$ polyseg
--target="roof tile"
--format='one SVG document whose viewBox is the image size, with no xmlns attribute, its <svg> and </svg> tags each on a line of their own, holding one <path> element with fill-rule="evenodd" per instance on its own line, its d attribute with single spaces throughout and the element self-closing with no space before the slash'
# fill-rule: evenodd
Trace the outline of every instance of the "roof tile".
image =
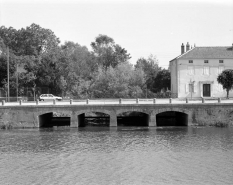
<svg viewBox="0 0 233 185">
<path fill-rule="evenodd" d="M 233 48 L 232 46 L 230 47 L 196 47 L 191 50 L 187 52 L 182 55 L 178 56 L 177 59 L 232 59 L 233 57 Z"/>
</svg>

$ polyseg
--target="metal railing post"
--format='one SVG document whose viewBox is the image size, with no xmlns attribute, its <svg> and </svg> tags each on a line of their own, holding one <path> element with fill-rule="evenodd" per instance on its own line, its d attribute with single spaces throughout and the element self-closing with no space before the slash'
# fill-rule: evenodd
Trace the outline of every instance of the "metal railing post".
<svg viewBox="0 0 233 185">
<path fill-rule="evenodd" d="M 70 105 L 72 105 L 73 101 L 73 99 L 70 99 Z"/>
<path fill-rule="evenodd" d="M 86 102 L 86 104 L 89 104 L 89 99 L 87 99 Z"/>
<path fill-rule="evenodd" d="M 56 100 L 54 98 L 53 103 L 53 105 L 56 105 Z"/>
<path fill-rule="evenodd" d="M 120 97 L 119 102 L 119 104 L 122 104 L 122 99 Z"/>
<path fill-rule="evenodd" d="M 156 98 L 153 99 L 153 104 L 156 104 Z"/>
<path fill-rule="evenodd" d="M 22 100 L 21 101 L 20 99 L 19 104 L 22 105 Z"/>
<path fill-rule="evenodd" d="M 169 98 L 169 102 L 171 105 L 172 101 L 172 98 Z"/>
<path fill-rule="evenodd" d="M 136 102 L 137 105 L 139 103 L 139 99 L 137 97 Z"/>
<path fill-rule="evenodd" d="M 36 103 L 37 106 L 39 104 L 39 100 L 37 98 Z"/>
<path fill-rule="evenodd" d="M 5 104 L 5 100 L 2 100 L 2 106 L 6 105 Z"/>
<path fill-rule="evenodd" d="M 187 97 L 186 99 L 186 103 L 189 103 L 189 99 Z"/>
<path fill-rule="evenodd" d="M 203 97 L 202 99 L 202 103 L 205 103 L 205 99 Z"/>
<path fill-rule="evenodd" d="M 218 98 L 218 103 L 221 103 L 221 98 Z"/>
</svg>

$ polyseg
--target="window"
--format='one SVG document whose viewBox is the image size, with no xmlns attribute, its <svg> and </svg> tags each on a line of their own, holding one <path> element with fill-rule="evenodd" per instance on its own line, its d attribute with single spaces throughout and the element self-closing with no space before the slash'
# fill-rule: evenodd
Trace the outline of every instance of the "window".
<svg viewBox="0 0 233 185">
<path fill-rule="evenodd" d="M 209 63 L 209 61 L 208 60 L 204 60 L 204 63 Z"/>
<path fill-rule="evenodd" d="M 218 70 L 218 74 L 222 73 L 223 69 L 224 71 L 224 66 L 219 66 Z"/>
<path fill-rule="evenodd" d="M 208 66 L 204 66 L 204 71 L 203 69 L 204 75 L 209 75 L 210 73 L 210 68 Z"/>
<path fill-rule="evenodd" d="M 223 60 L 219 60 L 219 63 L 224 63 L 224 61 Z"/>
<path fill-rule="evenodd" d="M 193 60 L 189 60 L 189 63 L 193 63 Z"/>
<path fill-rule="evenodd" d="M 188 66 L 188 74 L 190 75 L 194 75 L 194 67 L 192 66 Z"/>
</svg>

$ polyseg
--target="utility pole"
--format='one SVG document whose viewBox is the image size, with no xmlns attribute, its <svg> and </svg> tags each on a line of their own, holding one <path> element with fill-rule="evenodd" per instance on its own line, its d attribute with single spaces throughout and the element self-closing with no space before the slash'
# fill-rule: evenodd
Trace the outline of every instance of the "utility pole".
<svg viewBox="0 0 233 185">
<path fill-rule="evenodd" d="M 10 102 L 10 91 L 9 78 L 9 47 L 7 47 L 7 77 L 8 89 L 7 87 L 8 91 L 8 102 Z"/>
<path fill-rule="evenodd" d="M 18 64 L 16 64 L 16 90 L 17 102 L 18 100 Z"/>
</svg>

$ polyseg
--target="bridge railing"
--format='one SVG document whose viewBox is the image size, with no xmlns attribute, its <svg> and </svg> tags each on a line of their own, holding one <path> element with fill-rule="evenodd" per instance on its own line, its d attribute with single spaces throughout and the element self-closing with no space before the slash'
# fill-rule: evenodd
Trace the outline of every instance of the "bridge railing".
<svg viewBox="0 0 233 185">
<path fill-rule="evenodd" d="M 233 99 L 228 99 L 214 98 L 208 99 L 204 98 L 194 99 L 182 98 L 184 99 L 173 98 L 169 98 L 159 99 L 155 98 L 147 99 L 138 99 L 140 98 L 134 99 L 124 99 L 120 98 L 118 99 L 88 99 L 78 100 L 68 99 L 61 101 L 51 100 L 53 101 L 38 101 L 40 100 L 32 101 L 26 101 L 23 99 L 19 99 L 18 101 L 12 102 L 8 102 L 4 99 L 3 98 L 0 102 L 0 106 L 4 106 L 9 105 L 9 106 L 28 105 L 108 105 L 113 104 L 111 105 L 116 105 L 123 104 L 121 105 L 134 104 L 182 104 L 209 103 L 233 103 Z"/>
</svg>

